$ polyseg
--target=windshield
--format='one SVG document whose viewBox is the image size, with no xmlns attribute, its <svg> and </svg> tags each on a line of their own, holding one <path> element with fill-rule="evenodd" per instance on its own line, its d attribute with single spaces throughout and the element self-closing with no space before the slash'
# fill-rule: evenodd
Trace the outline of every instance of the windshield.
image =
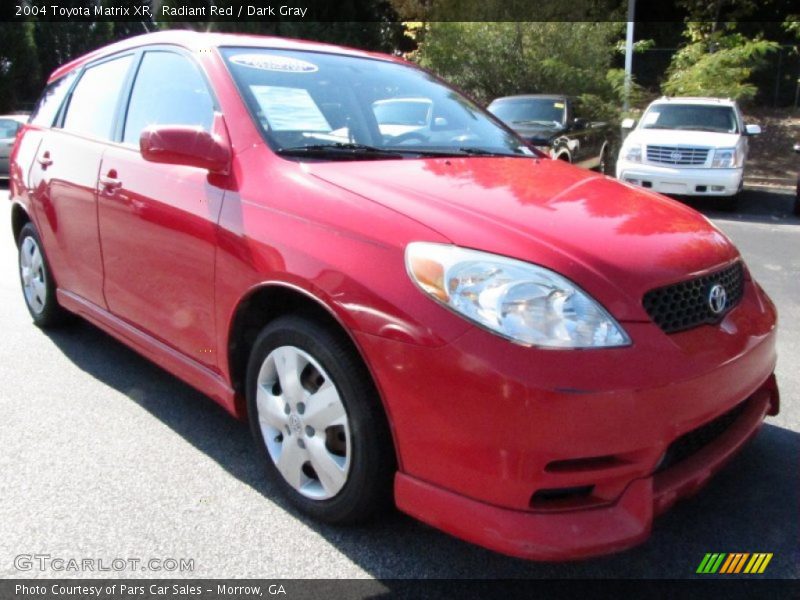
<svg viewBox="0 0 800 600">
<path fill-rule="evenodd" d="M 489 111 L 505 122 L 511 125 L 529 125 L 560 126 L 564 121 L 565 102 L 561 99 L 529 98 L 510 100 L 502 100 L 489 106 Z"/>
<path fill-rule="evenodd" d="M 658 104 L 653 106 L 647 111 L 642 120 L 642 129 L 653 129 L 690 130 L 729 133 L 737 133 L 738 129 L 736 116 L 732 107 L 728 106 L 694 105 L 688 104 Z"/>
<path fill-rule="evenodd" d="M 497 124 L 480 108 L 424 71 L 388 61 L 313 52 L 252 48 L 223 48 L 221 51 L 245 101 L 271 147 L 277 152 L 286 155 L 302 154 L 325 159 L 351 158 L 371 154 L 371 158 L 386 159 L 425 154 L 440 155 L 496 154 L 515 156 L 535 156 L 518 138 Z"/>
<path fill-rule="evenodd" d="M 0 119 L 0 139 L 12 138 L 15 137 L 17 132 L 21 125 L 18 121 L 11 119 Z"/>
</svg>

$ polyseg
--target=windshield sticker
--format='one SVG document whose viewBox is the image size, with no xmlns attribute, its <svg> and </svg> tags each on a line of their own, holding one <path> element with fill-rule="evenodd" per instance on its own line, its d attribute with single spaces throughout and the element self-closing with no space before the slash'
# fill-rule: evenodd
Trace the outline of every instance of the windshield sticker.
<svg viewBox="0 0 800 600">
<path fill-rule="evenodd" d="M 563 109 L 564 107 L 564 103 L 560 102 L 556 102 L 553 104 L 554 108 Z"/>
<path fill-rule="evenodd" d="M 260 109 L 270 128 L 275 131 L 310 131 L 327 133 L 331 131 L 330 125 L 311 96 L 306 89 L 275 86 L 267 86 L 251 85 L 250 89 L 259 105 Z"/>
<path fill-rule="evenodd" d="M 648 112 L 644 119 L 644 125 L 652 125 L 657 122 L 660 115 L 660 111 L 652 110 Z"/>
<path fill-rule="evenodd" d="M 229 60 L 233 63 L 243 66 L 266 71 L 297 73 L 312 73 L 318 71 L 318 67 L 310 62 L 286 56 L 253 53 L 251 54 L 241 54 L 232 56 Z"/>
</svg>

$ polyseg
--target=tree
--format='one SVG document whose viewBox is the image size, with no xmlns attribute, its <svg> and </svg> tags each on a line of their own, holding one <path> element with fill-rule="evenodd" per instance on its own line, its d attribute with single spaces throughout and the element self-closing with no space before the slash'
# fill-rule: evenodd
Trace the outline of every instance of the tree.
<svg viewBox="0 0 800 600">
<path fill-rule="evenodd" d="M 750 17 L 758 7 L 754 0 L 683 0 L 678 3 L 689 11 L 683 36 L 689 41 L 673 56 L 665 81 L 661 86 L 664 93 L 677 96 L 713 96 L 728 97 L 739 100 L 752 100 L 759 89 L 750 80 L 753 71 L 764 64 L 764 56 L 780 47 L 777 43 L 759 37 L 749 38 L 736 31 L 735 20 Z M 730 21 L 720 21 L 723 17 Z"/>
<path fill-rule="evenodd" d="M 418 33 L 419 50 L 410 56 L 482 102 L 487 102 L 495 97 L 524 93 L 560 93 L 583 96 L 585 103 L 596 108 L 595 112 L 608 113 L 618 101 L 616 78 L 610 71 L 616 41 L 622 33 L 622 23 L 616 22 L 433 22 L 426 25 L 423 31 Z"/>
<path fill-rule="evenodd" d="M 777 43 L 761 39 L 749 39 L 737 33 L 722 33 L 718 31 L 705 39 L 686 45 L 675 54 L 667 73 L 667 79 L 662 85 L 662 90 L 666 95 L 681 96 L 707 96 L 728 97 L 738 100 L 752 100 L 757 92 L 757 86 L 749 81 L 753 71 L 763 64 L 765 56 L 779 47 Z"/>
<path fill-rule="evenodd" d="M 40 68 L 33 33 L 33 23 L 20 23 L 0 22 L 0 40 L 4 41 L 0 47 L 0 114 L 30 107 L 30 102 L 40 93 L 39 78 Z"/>
</svg>

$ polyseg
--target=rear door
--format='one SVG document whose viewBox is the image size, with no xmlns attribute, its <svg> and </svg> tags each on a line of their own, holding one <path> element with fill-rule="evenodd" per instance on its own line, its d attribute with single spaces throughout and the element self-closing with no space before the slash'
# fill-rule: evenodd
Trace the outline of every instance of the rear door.
<svg viewBox="0 0 800 600">
<path fill-rule="evenodd" d="M 98 228 L 96 184 L 102 155 L 112 135 L 122 89 L 133 63 L 133 54 L 112 57 L 85 67 L 73 88 L 53 127 L 43 131 L 29 177 L 29 185 L 40 234 L 59 288 L 73 293 L 100 306 L 105 307 L 103 295 L 103 269 Z"/>
<path fill-rule="evenodd" d="M 117 135 L 118 143 L 109 148 L 103 157 L 99 172 L 99 220 L 105 275 L 104 290 L 110 311 L 186 355 L 210 367 L 216 364 L 214 319 L 213 315 L 216 226 L 224 192 L 206 170 L 194 167 L 160 164 L 144 161 L 139 149 L 140 132 L 148 125 L 195 125 L 211 131 L 215 116 L 215 102 L 205 79 L 190 55 L 177 50 L 151 49 L 142 54 L 132 86 L 126 114 Z"/>
</svg>

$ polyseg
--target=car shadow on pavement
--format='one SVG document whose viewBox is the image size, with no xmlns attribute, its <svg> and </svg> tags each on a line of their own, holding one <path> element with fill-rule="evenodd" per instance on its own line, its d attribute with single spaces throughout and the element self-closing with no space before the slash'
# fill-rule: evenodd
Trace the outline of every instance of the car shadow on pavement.
<svg viewBox="0 0 800 600">
<path fill-rule="evenodd" d="M 782 190 L 772 190 L 764 188 L 746 188 L 733 200 L 725 198 L 683 197 L 675 197 L 675 199 L 714 219 L 755 223 L 800 225 L 800 216 L 793 214 L 795 199 L 795 193 Z M 728 209 L 724 206 L 729 203 Z"/>
<path fill-rule="evenodd" d="M 797 462 L 800 452 L 800 433 L 767 424 L 753 442 L 696 497 L 682 502 L 655 522 L 653 535 L 645 544 L 617 555 L 580 562 L 560 563 L 536 563 L 505 557 L 455 539 L 393 511 L 374 524 L 348 528 L 330 526 L 311 521 L 296 512 L 267 479 L 257 459 L 248 427 L 232 418 L 220 406 L 81 319 L 70 326 L 46 333 L 56 346 L 82 371 L 124 394 L 221 467 L 320 534 L 349 559 L 391 589 L 395 578 L 571 578 L 576 577 L 671 578 L 691 577 L 706 552 L 774 552 L 768 575 L 775 577 L 797 577 L 798 508 L 800 501 Z"/>
</svg>

